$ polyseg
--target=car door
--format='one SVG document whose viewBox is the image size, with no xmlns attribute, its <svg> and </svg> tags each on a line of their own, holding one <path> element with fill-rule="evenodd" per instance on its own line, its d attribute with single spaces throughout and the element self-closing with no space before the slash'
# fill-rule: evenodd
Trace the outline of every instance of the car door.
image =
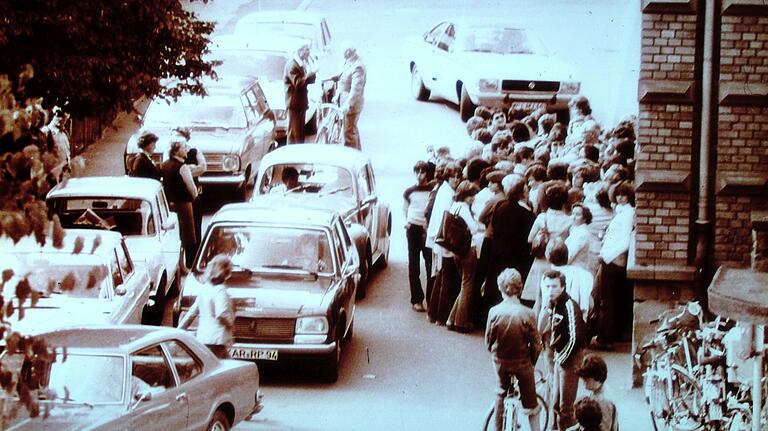
<svg viewBox="0 0 768 431">
<path fill-rule="evenodd" d="M 423 35 L 423 40 L 417 44 L 415 59 L 416 66 L 419 70 L 425 85 L 435 92 L 435 85 L 438 78 L 439 66 L 441 60 L 441 56 L 437 49 L 436 42 L 446 30 L 450 24 L 447 22 L 442 22 Z"/>
<path fill-rule="evenodd" d="M 123 240 L 114 249 L 116 260 L 116 264 L 119 269 L 122 285 L 115 284 L 115 294 L 118 296 L 114 299 L 120 303 L 120 305 L 114 316 L 115 323 L 129 323 L 140 324 L 141 322 L 143 308 L 147 301 L 150 289 L 148 276 L 144 272 L 138 273 L 135 269 Z"/>
<path fill-rule="evenodd" d="M 189 410 L 188 395 L 184 389 L 178 386 L 174 372 L 164 351 L 159 343 L 130 354 L 131 372 L 131 396 L 133 400 L 132 410 L 130 414 L 130 429 L 177 430 L 188 429 L 188 418 Z M 140 394 L 149 394 L 142 399 Z"/>
<path fill-rule="evenodd" d="M 179 228 L 177 215 L 169 210 L 168 204 L 163 189 L 159 188 L 154 200 L 153 206 L 155 206 L 154 215 L 157 222 L 157 234 L 164 266 L 168 272 L 169 282 L 172 277 L 179 276 L 177 269 L 181 261 L 181 243 L 179 233 Z"/>
<path fill-rule="evenodd" d="M 217 398 L 214 393 L 218 389 L 210 379 L 206 379 L 203 375 L 204 367 L 202 360 L 195 355 L 183 342 L 176 340 L 170 340 L 163 344 L 172 364 L 178 380 L 181 393 L 186 394 L 189 409 L 188 424 L 188 429 L 204 429 L 208 421 L 214 403 Z"/>
<path fill-rule="evenodd" d="M 364 225 L 369 235 L 372 256 L 378 248 L 377 228 L 378 230 L 377 211 L 376 211 L 378 200 L 373 190 L 369 173 L 369 164 L 367 163 L 357 170 L 357 181 L 359 209 L 359 217 L 360 223 Z"/>
<path fill-rule="evenodd" d="M 343 300 L 343 304 L 348 314 L 348 324 L 352 322 L 355 308 L 355 300 L 356 284 L 355 275 L 359 273 L 359 270 L 353 270 L 356 265 L 357 253 L 348 235 L 345 236 L 343 230 L 343 221 L 337 220 L 334 224 L 332 236 L 334 242 L 340 268 L 341 284 Z"/>
<path fill-rule="evenodd" d="M 446 23 L 441 32 L 436 36 L 433 46 L 433 66 L 435 69 L 433 73 L 433 90 L 443 97 L 449 100 L 457 101 L 455 86 L 456 81 L 453 78 L 453 49 L 455 41 L 455 34 L 454 25 L 450 23 Z"/>
</svg>

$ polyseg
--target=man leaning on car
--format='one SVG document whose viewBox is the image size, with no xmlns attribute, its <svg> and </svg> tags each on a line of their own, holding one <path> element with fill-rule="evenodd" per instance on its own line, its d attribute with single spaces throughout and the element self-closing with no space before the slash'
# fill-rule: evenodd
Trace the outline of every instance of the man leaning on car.
<svg viewBox="0 0 768 431">
<path fill-rule="evenodd" d="M 303 143 L 306 111 L 309 107 L 307 86 L 315 82 L 316 76 L 316 70 L 310 55 L 310 47 L 308 43 L 303 43 L 297 50 L 295 56 L 287 62 L 284 71 L 284 82 L 286 86 L 286 107 L 288 111 L 288 122 L 287 143 L 291 144 L 296 143 Z"/>
</svg>

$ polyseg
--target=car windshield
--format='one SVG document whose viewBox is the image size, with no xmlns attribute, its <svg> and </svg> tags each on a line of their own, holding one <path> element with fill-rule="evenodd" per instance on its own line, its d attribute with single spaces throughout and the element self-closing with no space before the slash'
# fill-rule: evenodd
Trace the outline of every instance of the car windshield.
<svg viewBox="0 0 768 431">
<path fill-rule="evenodd" d="M 155 235 L 155 224 L 151 205 L 147 200 L 127 198 L 107 198 L 103 197 L 85 198 L 71 198 L 57 198 L 49 200 L 49 206 L 59 217 L 64 228 L 80 228 L 114 230 L 119 232 L 125 236 Z"/>
<path fill-rule="evenodd" d="M 328 237 L 324 230 L 295 227 L 253 225 L 220 225 L 213 228 L 205 239 L 203 251 L 196 265 L 196 271 L 200 272 L 204 271 L 209 260 L 220 254 L 231 257 L 234 267 L 233 275 L 239 272 L 249 275 L 276 273 L 314 274 L 334 272 Z"/>
<path fill-rule="evenodd" d="M 306 163 L 304 164 L 278 164 L 271 166 L 266 170 L 259 190 L 259 194 L 296 193 L 317 193 L 324 196 L 331 195 L 349 197 L 354 197 L 352 174 L 345 168 L 323 163 Z M 291 181 L 291 173 L 297 173 L 299 178 Z"/>
<path fill-rule="evenodd" d="M 524 30 L 514 28 L 474 27 L 468 29 L 464 36 L 459 39 L 459 50 L 466 52 L 475 52 L 505 54 L 539 54 L 545 51 L 537 39 Z"/>
<path fill-rule="evenodd" d="M 253 39 L 258 40 L 258 35 L 260 34 L 268 37 L 268 40 L 283 39 L 287 38 L 313 40 L 316 34 L 315 26 L 309 23 L 294 22 L 264 21 L 247 22 L 239 23 L 235 31 L 236 33 L 247 32 L 249 36 L 254 36 Z"/>
<path fill-rule="evenodd" d="M 120 356 L 73 354 L 69 352 L 66 356 L 59 354 L 51 367 L 48 382 L 48 388 L 53 389 L 60 399 L 67 394 L 68 398 L 67 402 L 95 404 L 116 403 L 122 403 L 124 390 L 125 360 Z"/>
<path fill-rule="evenodd" d="M 284 55 L 276 53 L 270 53 L 261 51 L 244 49 L 226 49 L 224 50 L 218 50 L 210 54 L 210 59 L 222 61 L 222 65 L 217 68 L 220 73 L 223 71 L 230 75 L 237 76 L 262 76 L 269 80 L 282 80 L 285 65 L 287 61 Z"/>
<path fill-rule="evenodd" d="M 247 123 L 243 109 L 236 97 L 232 96 L 232 103 L 225 104 L 225 97 L 208 97 L 204 98 L 193 96 L 183 96 L 174 103 L 168 103 L 160 99 L 155 100 L 147 110 L 144 121 L 144 126 L 146 127 L 187 126 L 194 128 L 245 128 Z"/>
</svg>

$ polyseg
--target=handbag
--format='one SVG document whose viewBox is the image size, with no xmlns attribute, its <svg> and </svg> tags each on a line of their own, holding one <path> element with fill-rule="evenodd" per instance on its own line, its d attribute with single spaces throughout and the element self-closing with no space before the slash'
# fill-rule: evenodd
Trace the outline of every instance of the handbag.
<svg viewBox="0 0 768 431">
<path fill-rule="evenodd" d="M 471 243 L 471 234 L 467 225 L 463 218 L 458 215 L 458 209 L 453 213 L 445 210 L 443 217 L 438 234 L 435 240 L 435 243 L 455 254 L 459 256 L 465 256 L 469 250 Z"/>
<path fill-rule="evenodd" d="M 531 255 L 537 258 L 543 258 L 544 256 L 547 245 L 550 239 L 550 234 L 547 227 L 547 222 L 546 211 L 544 214 L 544 225 L 535 235 L 531 244 Z"/>
</svg>

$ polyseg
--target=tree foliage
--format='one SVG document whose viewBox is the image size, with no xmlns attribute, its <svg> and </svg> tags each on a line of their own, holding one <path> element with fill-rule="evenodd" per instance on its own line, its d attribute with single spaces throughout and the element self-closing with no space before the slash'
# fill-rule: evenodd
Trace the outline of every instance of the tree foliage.
<svg viewBox="0 0 768 431">
<path fill-rule="evenodd" d="M 3 60 L 0 72 L 16 76 L 25 64 L 31 63 L 36 73 L 28 89 L 29 97 L 43 97 L 47 104 L 68 104 L 70 113 L 83 115 L 117 107 L 126 110 L 131 109 L 133 102 L 142 96 L 153 97 L 157 95 L 174 98 L 185 92 L 205 94 L 202 77 L 213 76 L 215 63 L 203 59 L 214 24 L 198 20 L 195 15 L 182 9 L 181 0 L 94 0 L 82 1 L 60 0 L 0 0 L 0 56 Z"/>
</svg>

